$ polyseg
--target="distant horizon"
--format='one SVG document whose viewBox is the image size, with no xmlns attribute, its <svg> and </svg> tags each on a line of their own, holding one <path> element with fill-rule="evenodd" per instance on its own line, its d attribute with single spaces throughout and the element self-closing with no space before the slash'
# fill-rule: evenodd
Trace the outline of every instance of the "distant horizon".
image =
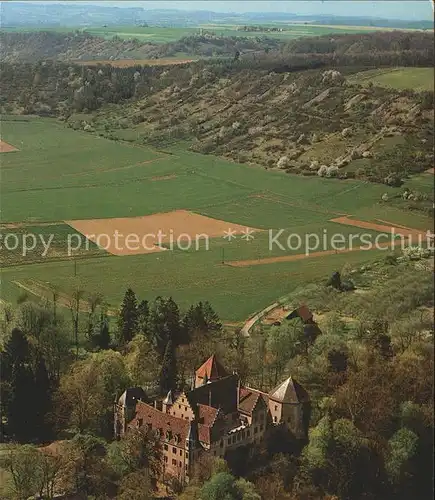
<svg viewBox="0 0 435 500">
<path fill-rule="evenodd" d="M 144 1 L 131 1 L 127 0 L 113 1 L 99 0 L 10 0 L 7 2 L 1 1 L 0 5 L 4 3 L 28 3 L 37 5 L 64 4 L 82 4 L 95 6 L 124 8 L 139 7 L 145 10 L 211 11 L 218 13 L 238 14 L 259 13 L 293 14 L 297 16 L 327 16 L 383 19 L 388 20 L 417 21 L 433 21 L 433 9 L 431 5 L 431 0 L 417 0 L 413 1 L 389 0 L 374 1 L 368 0 L 325 0 L 297 1 L 275 0 L 267 2 L 261 0 L 253 1 L 214 0 Z"/>
</svg>

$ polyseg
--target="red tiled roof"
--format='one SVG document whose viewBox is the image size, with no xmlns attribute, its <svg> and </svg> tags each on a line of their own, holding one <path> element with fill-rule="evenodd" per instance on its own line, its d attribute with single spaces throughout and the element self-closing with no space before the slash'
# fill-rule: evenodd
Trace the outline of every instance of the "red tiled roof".
<svg viewBox="0 0 435 500">
<path fill-rule="evenodd" d="M 136 412 L 134 417 L 129 424 L 129 428 L 136 428 L 141 418 L 142 420 L 141 425 L 151 424 L 153 430 L 162 430 L 162 438 L 166 440 L 166 432 L 171 431 L 171 438 L 168 442 L 174 444 L 177 434 L 180 438 L 180 444 L 184 445 L 186 439 L 189 431 L 190 421 L 162 412 L 151 406 L 139 401 L 136 406 Z M 204 443 L 210 444 L 211 440 L 211 432 L 213 424 L 219 411 L 217 409 L 200 404 L 198 407 L 199 418 L 204 420 L 198 424 L 198 432 L 199 440 Z"/>
<path fill-rule="evenodd" d="M 137 427 L 139 420 L 142 419 L 142 425 L 151 424 L 153 430 L 162 430 L 164 439 L 166 435 L 166 431 L 171 431 L 172 435 L 169 441 L 175 443 L 175 438 L 178 434 L 183 444 L 187 437 L 190 425 L 189 421 L 163 412 L 149 405 L 139 401 L 136 406 L 136 412 L 134 417 L 129 424 L 130 429 Z"/>
<path fill-rule="evenodd" d="M 301 305 L 297 310 L 299 316 L 304 322 L 309 321 L 313 318 L 313 315 L 309 308 L 305 305 Z"/>
<path fill-rule="evenodd" d="M 200 424 L 198 426 L 198 435 L 200 442 L 207 443 L 205 444 L 210 444 L 211 440 L 211 429 L 209 426 Z"/>
<path fill-rule="evenodd" d="M 212 355 L 196 372 L 196 376 L 200 378 L 207 376 L 208 380 L 213 380 L 224 377 L 228 376 L 228 374 L 222 365 L 218 361 L 215 355 Z"/>
<path fill-rule="evenodd" d="M 245 387 L 241 387 L 239 394 L 239 410 L 246 414 L 251 415 L 260 397 L 263 399 L 266 405 L 268 404 L 268 395 L 257 390 Z"/>
<path fill-rule="evenodd" d="M 218 409 L 209 406 L 207 405 L 199 404 L 197 405 L 198 411 L 198 416 L 200 424 L 203 424 L 207 426 L 212 426 L 214 423 L 216 418 L 219 411 Z"/>
</svg>

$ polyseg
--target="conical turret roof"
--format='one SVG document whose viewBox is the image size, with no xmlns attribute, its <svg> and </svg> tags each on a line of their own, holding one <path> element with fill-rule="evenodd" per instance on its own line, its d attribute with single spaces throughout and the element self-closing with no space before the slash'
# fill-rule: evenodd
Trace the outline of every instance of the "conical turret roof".
<svg viewBox="0 0 435 500">
<path fill-rule="evenodd" d="M 287 403 L 301 403 L 310 401 L 309 396 L 305 389 L 296 381 L 292 377 L 291 376 L 272 390 L 269 394 L 270 399 L 278 402 Z"/>
<path fill-rule="evenodd" d="M 171 390 L 169 390 L 167 394 L 167 395 L 163 401 L 164 404 L 168 405 L 172 405 L 174 401 L 173 391 Z"/>
</svg>

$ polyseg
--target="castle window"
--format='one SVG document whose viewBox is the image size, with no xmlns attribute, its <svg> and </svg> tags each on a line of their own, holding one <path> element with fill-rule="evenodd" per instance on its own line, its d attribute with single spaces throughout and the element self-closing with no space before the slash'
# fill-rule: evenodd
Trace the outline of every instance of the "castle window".
<svg viewBox="0 0 435 500">
<path fill-rule="evenodd" d="M 173 453 L 176 454 L 176 450 L 177 451 L 175 447 L 173 447 L 172 450 Z"/>
<path fill-rule="evenodd" d="M 260 425 L 260 431 L 263 431 L 264 426 L 262 425 Z"/>
<path fill-rule="evenodd" d="M 137 427 L 141 427 L 143 424 L 143 419 L 141 418 L 139 418 L 137 422 Z"/>
<path fill-rule="evenodd" d="M 190 457 L 189 456 L 189 452 L 186 452 L 186 458 Z"/>
<path fill-rule="evenodd" d="M 176 465 L 175 466 L 177 465 L 177 461 L 174 459 L 172 459 L 172 465 Z"/>
<path fill-rule="evenodd" d="M 184 418 L 184 414 L 181 414 L 181 418 Z"/>
<path fill-rule="evenodd" d="M 181 404 L 180 405 L 179 403 L 178 408 L 181 409 Z"/>
<path fill-rule="evenodd" d="M 168 445 L 166 444 L 165 443 L 164 448 L 167 452 L 168 450 Z"/>
<path fill-rule="evenodd" d="M 275 411 L 278 411 L 278 407 L 279 406 L 275 405 Z"/>
<path fill-rule="evenodd" d="M 164 462 L 167 463 L 168 461 L 168 457 L 166 456 L 164 456 Z"/>
<path fill-rule="evenodd" d="M 183 453 L 181 449 L 179 453 L 180 455 L 181 457 Z"/>
<path fill-rule="evenodd" d="M 277 418 L 278 417 L 274 416 L 274 422 L 277 422 Z"/>
<path fill-rule="evenodd" d="M 182 463 L 183 462 L 179 461 L 179 467 L 182 467 Z"/>
</svg>

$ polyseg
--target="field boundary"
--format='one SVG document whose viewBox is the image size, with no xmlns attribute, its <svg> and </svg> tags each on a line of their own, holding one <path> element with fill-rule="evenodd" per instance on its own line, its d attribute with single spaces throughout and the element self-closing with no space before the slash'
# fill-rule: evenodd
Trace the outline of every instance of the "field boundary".
<svg viewBox="0 0 435 500">
<path fill-rule="evenodd" d="M 377 247 L 369 248 L 365 248 L 360 246 L 349 248 L 325 250 L 315 252 L 269 257 L 258 259 L 253 259 L 234 261 L 227 261 L 226 264 L 232 267 L 249 267 L 257 265 L 262 265 L 276 263 L 289 262 L 331 255 L 362 251 L 378 250 L 385 249 L 390 247 L 394 248 L 396 244 L 402 242 L 397 240 L 383 243 L 378 243 Z M 405 226 L 393 225 L 389 226 L 352 219 L 345 216 L 328 221 L 341 224 L 377 231 L 381 233 L 392 233 L 393 229 L 398 229 L 396 236 L 400 235 L 408 238 L 411 243 L 417 238 L 426 234 L 422 231 L 403 227 Z M 399 232 L 404 229 L 408 231 Z"/>
</svg>

